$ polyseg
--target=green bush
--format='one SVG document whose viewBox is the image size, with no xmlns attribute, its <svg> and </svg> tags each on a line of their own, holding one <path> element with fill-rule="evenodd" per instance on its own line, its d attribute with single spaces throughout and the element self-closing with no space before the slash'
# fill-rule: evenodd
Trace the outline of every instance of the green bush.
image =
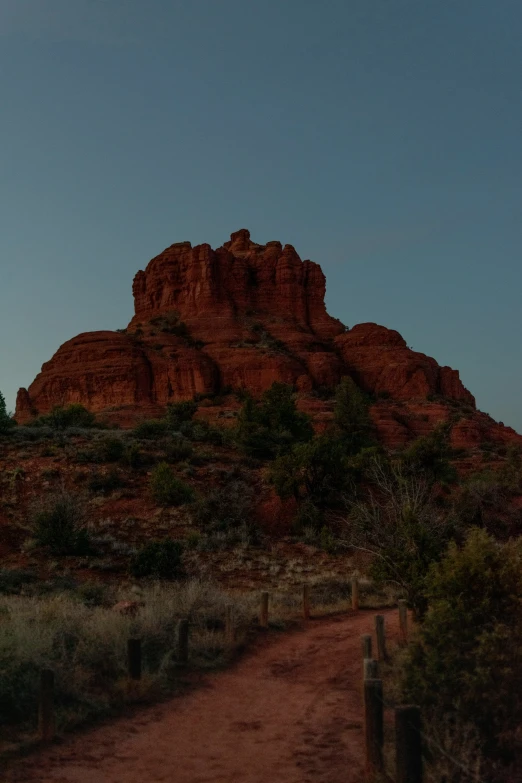
<svg viewBox="0 0 522 783">
<path fill-rule="evenodd" d="M 198 409 L 198 403 L 193 400 L 188 400 L 167 405 L 165 419 L 168 429 L 176 431 L 183 422 L 191 421 Z"/>
<path fill-rule="evenodd" d="M 337 505 L 341 492 L 349 491 L 353 488 L 357 472 L 352 466 L 344 437 L 325 433 L 306 443 L 295 445 L 290 452 L 277 458 L 271 469 L 270 480 L 280 497 L 285 498 L 293 495 L 298 501 L 308 501 L 321 508 Z"/>
<path fill-rule="evenodd" d="M 237 444 L 248 456 L 262 458 L 273 458 L 288 451 L 295 443 L 309 441 L 313 436 L 313 429 L 308 416 L 297 410 L 293 388 L 286 384 L 275 382 L 262 396 L 261 400 L 257 402 L 250 397 L 246 398 L 239 415 L 236 437 Z"/>
<path fill-rule="evenodd" d="M 52 553 L 59 555 L 85 555 L 90 553 L 91 549 L 90 537 L 85 525 L 86 520 L 85 503 L 85 498 L 64 491 L 50 495 L 35 504 L 31 511 L 31 519 L 34 530 L 34 537 L 38 545 L 49 547 Z"/>
<path fill-rule="evenodd" d="M 145 463 L 145 458 L 137 442 L 126 443 L 121 459 L 121 463 L 126 466 L 134 470 L 139 468 Z"/>
<path fill-rule="evenodd" d="M 222 429 L 214 427 L 203 420 L 197 421 L 188 421 L 182 422 L 179 428 L 179 432 L 188 439 L 195 442 L 203 442 L 220 446 L 225 442 L 226 434 Z"/>
<path fill-rule="evenodd" d="M 402 671 L 404 698 L 424 707 L 433 724 L 447 720 L 472 727 L 477 734 L 482 751 L 488 763 L 506 765 L 511 775 L 499 774 L 499 780 L 518 779 L 522 771 L 522 737 L 518 728 L 522 723 L 522 539 L 500 545 L 483 530 L 472 529 L 461 549 L 453 542 L 443 559 L 430 570 L 426 588 L 429 608 L 417 636 L 411 645 Z M 490 779 L 485 769 L 484 779 Z"/>
<path fill-rule="evenodd" d="M 174 438 L 166 444 L 164 455 L 165 453 L 165 460 L 170 463 L 175 463 L 188 460 L 193 454 L 193 448 L 191 443 L 185 438 Z"/>
<path fill-rule="evenodd" d="M 449 460 L 453 453 L 450 444 L 450 438 L 451 428 L 449 424 L 445 423 L 436 427 L 431 433 L 416 440 L 406 449 L 402 453 L 401 458 L 403 464 L 407 470 L 414 474 L 423 473 L 430 481 L 445 484 L 452 484 L 457 481 L 458 475 L 456 470 Z"/>
<path fill-rule="evenodd" d="M 91 428 L 97 425 L 95 415 L 89 411 L 82 405 L 78 403 L 74 403 L 66 406 L 54 406 L 48 414 L 42 415 L 30 423 L 33 426 L 49 426 L 54 429 L 62 430 L 74 427 L 85 428 Z"/>
<path fill-rule="evenodd" d="M 174 335 L 186 339 L 190 339 L 190 333 L 186 324 L 182 321 L 180 319 L 179 313 L 172 311 L 159 316 L 152 317 L 149 322 L 150 324 L 159 328 L 161 332 Z"/>
<path fill-rule="evenodd" d="M 94 444 L 94 450 L 96 461 L 103 463 L 115 462 L 121 459 L 125 450 L 125 445 L 122 439 L 118 437 L 112 437 L 109 436 L 98 439 Z"/>
<path fill-rule="evenodd" d="M 190 486 L 174 476 L 170 467 L 166 462 L 162 462 L 155 467 L 152 472 L 149 483 L 149 487 L 153 498 L 159 505 L 166 506 L 179 506 L 192 501 L 194 497 L 194 493 Z"/>
<path fill-rule="evenodd" d="M 167 431 L 167 424 L 165 420 L 155 419 L 149 419 L 151 420 L 146 420 L 138 424 L 133 431 L 133 436 L 137 439 L 157 440 L 163 438 Z"/>
<path fill-rule="evenodd" d="M 8 413 L 6 407 L 5 398 L 0 390 L 0 435 L 6 434 L 16 423 Z"/>
<path fill-rule="evenodd" d="M 345 444 L 346 453 L 356 454 L 363 448 L 375 445 L 374 428 L 369 412 L 370 402 L 368 397 L 355 383 L 351 377 L 347 376 L 342 379 L 335 392 L 334 422 L 338 432 L 342 433 Z"/>
<path fill-rule="evenodd" d="M 149 577 L 172 580 L 181 578 L 185 575 L 182 563 L 183 546 L 181 542 L 170 539 L 166 539 L 162 541 L 152 541 L 141 548 L 132 558 L 130 567 L 131 573 L 135 578 Z"/>
</svg>

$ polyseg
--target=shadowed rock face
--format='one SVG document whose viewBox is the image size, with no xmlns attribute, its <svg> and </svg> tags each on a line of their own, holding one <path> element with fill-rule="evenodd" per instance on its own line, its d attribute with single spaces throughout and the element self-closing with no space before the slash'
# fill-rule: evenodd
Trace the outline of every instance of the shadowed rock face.
<svg viewBox="0 0 522 783">
<path fill-rule="evenodd" d="M 439 366 L 434 359 L 408 349 L 402 337 L 395 331 L 371 323 L 359 325 L 348 331 L 338 320 L 328 315 L 324 304 L 325 278 L 317 263 L 301 260 L 293 247 L 275 241 L 262 245 L 253 242 L 247 229 L 241 229 L 216 251 L 207 244 L 192 247 L 189 242 L 176 243 L 151 260 L 144 271 L 137 272 L 133 285 L 135 314 L 124 333 L 103 331 L 82 334 L 63 344 L 29 387 L 19 391 L 15 417 L 21 424 L 57 405 L 78 402 L 97 413 L 125 409 L 129 423 L 138 416 L 158 414 L 167 403 L 232 387 L 260 394 L 275 381 L 291 382 L 304 396 L 315 388 L 335 386 L 343 375 L 351 375 L 365 391 L 413 406 L 434 396 L 460 402 L 475 410 L 474 398 L 463 386 L 456 370 Z M 381 402 L 373 414 L 384 441 L 395 446 L 415 436 L 415 428 L 404 425 L 405 411 L 398 418 L 391 405 Z M 460 427 L 460 438 L 465 441 L 467 431 L 475 440 L 480 426 Z M 444 418 L 445 405 L 439 405 L 439 414 L 426 415 L 432 425 Z"/>
</svg>

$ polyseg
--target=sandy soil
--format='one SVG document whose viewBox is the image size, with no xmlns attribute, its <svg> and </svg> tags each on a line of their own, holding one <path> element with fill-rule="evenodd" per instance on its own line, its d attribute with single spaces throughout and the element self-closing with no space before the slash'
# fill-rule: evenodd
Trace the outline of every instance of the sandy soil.
<svg viewBox="0 0 522 783">
<path fill-rule="evenodd" d="M 361 634 L 373 632 L 375 611 L 309 622 L 302 630 L 278 636 L 262 643 L 230 670 L 206 677 L 201 687 L 183 696 L 75 737 L 15 764 L 6 780 L 32 783 L 203 783 L 360 783 L 363 779 L 362 686 Z M 397 634 L 397 611 L 384 612 L 388 636 Z"/>
</svg>

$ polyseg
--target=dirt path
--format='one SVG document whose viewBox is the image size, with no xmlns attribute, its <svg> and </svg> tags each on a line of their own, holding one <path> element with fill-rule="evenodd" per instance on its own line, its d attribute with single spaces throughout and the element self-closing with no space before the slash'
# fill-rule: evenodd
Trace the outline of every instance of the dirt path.
<svg viewBox="0 0 522 783">
<path fill-rule="evenodd" d="M 78 736 L 15 765 L 8 780 L 33 783 L 235 783 L 359 783 L 363 780 L 362 686 L 361 634 L 373 631 L 375 611 L 309 622 L 303 630 L 279 636 L 242 660 L 229 671 L 205 677 L 204 686 L 186 695 Z M 393 636 L 397 633 L 396 611 L 385 611 L 387 634 Z"/>
</svg>

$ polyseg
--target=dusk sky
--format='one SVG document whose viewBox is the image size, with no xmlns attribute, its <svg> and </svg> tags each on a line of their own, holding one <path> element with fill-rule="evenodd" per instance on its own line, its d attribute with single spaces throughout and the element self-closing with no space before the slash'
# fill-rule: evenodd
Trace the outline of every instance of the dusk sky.
<svg viewBox="0 0 522 783">
<path fill-rule="evenodd" d="M 327 276 L 327 310 L 349 326 L 370 320 L 400 331 L 409 345 L 456 369 L 482 409 L 522 433 L 522 45 L 522 2 L 516 0 L 49 0 L 0 0 L 0 215 L 0 387 L 13 410 L 18 387 L 27 385 L 62 343 L 80 332 L 125 327 L 133 314 L 131 287 L 133 274 L 168 245 L 183 240 L 220 246 L 232 232 L 246 226 L 257 243 L 276 239 L 294 245 L 300 256 L 319 262 Z"/>
</svg>

